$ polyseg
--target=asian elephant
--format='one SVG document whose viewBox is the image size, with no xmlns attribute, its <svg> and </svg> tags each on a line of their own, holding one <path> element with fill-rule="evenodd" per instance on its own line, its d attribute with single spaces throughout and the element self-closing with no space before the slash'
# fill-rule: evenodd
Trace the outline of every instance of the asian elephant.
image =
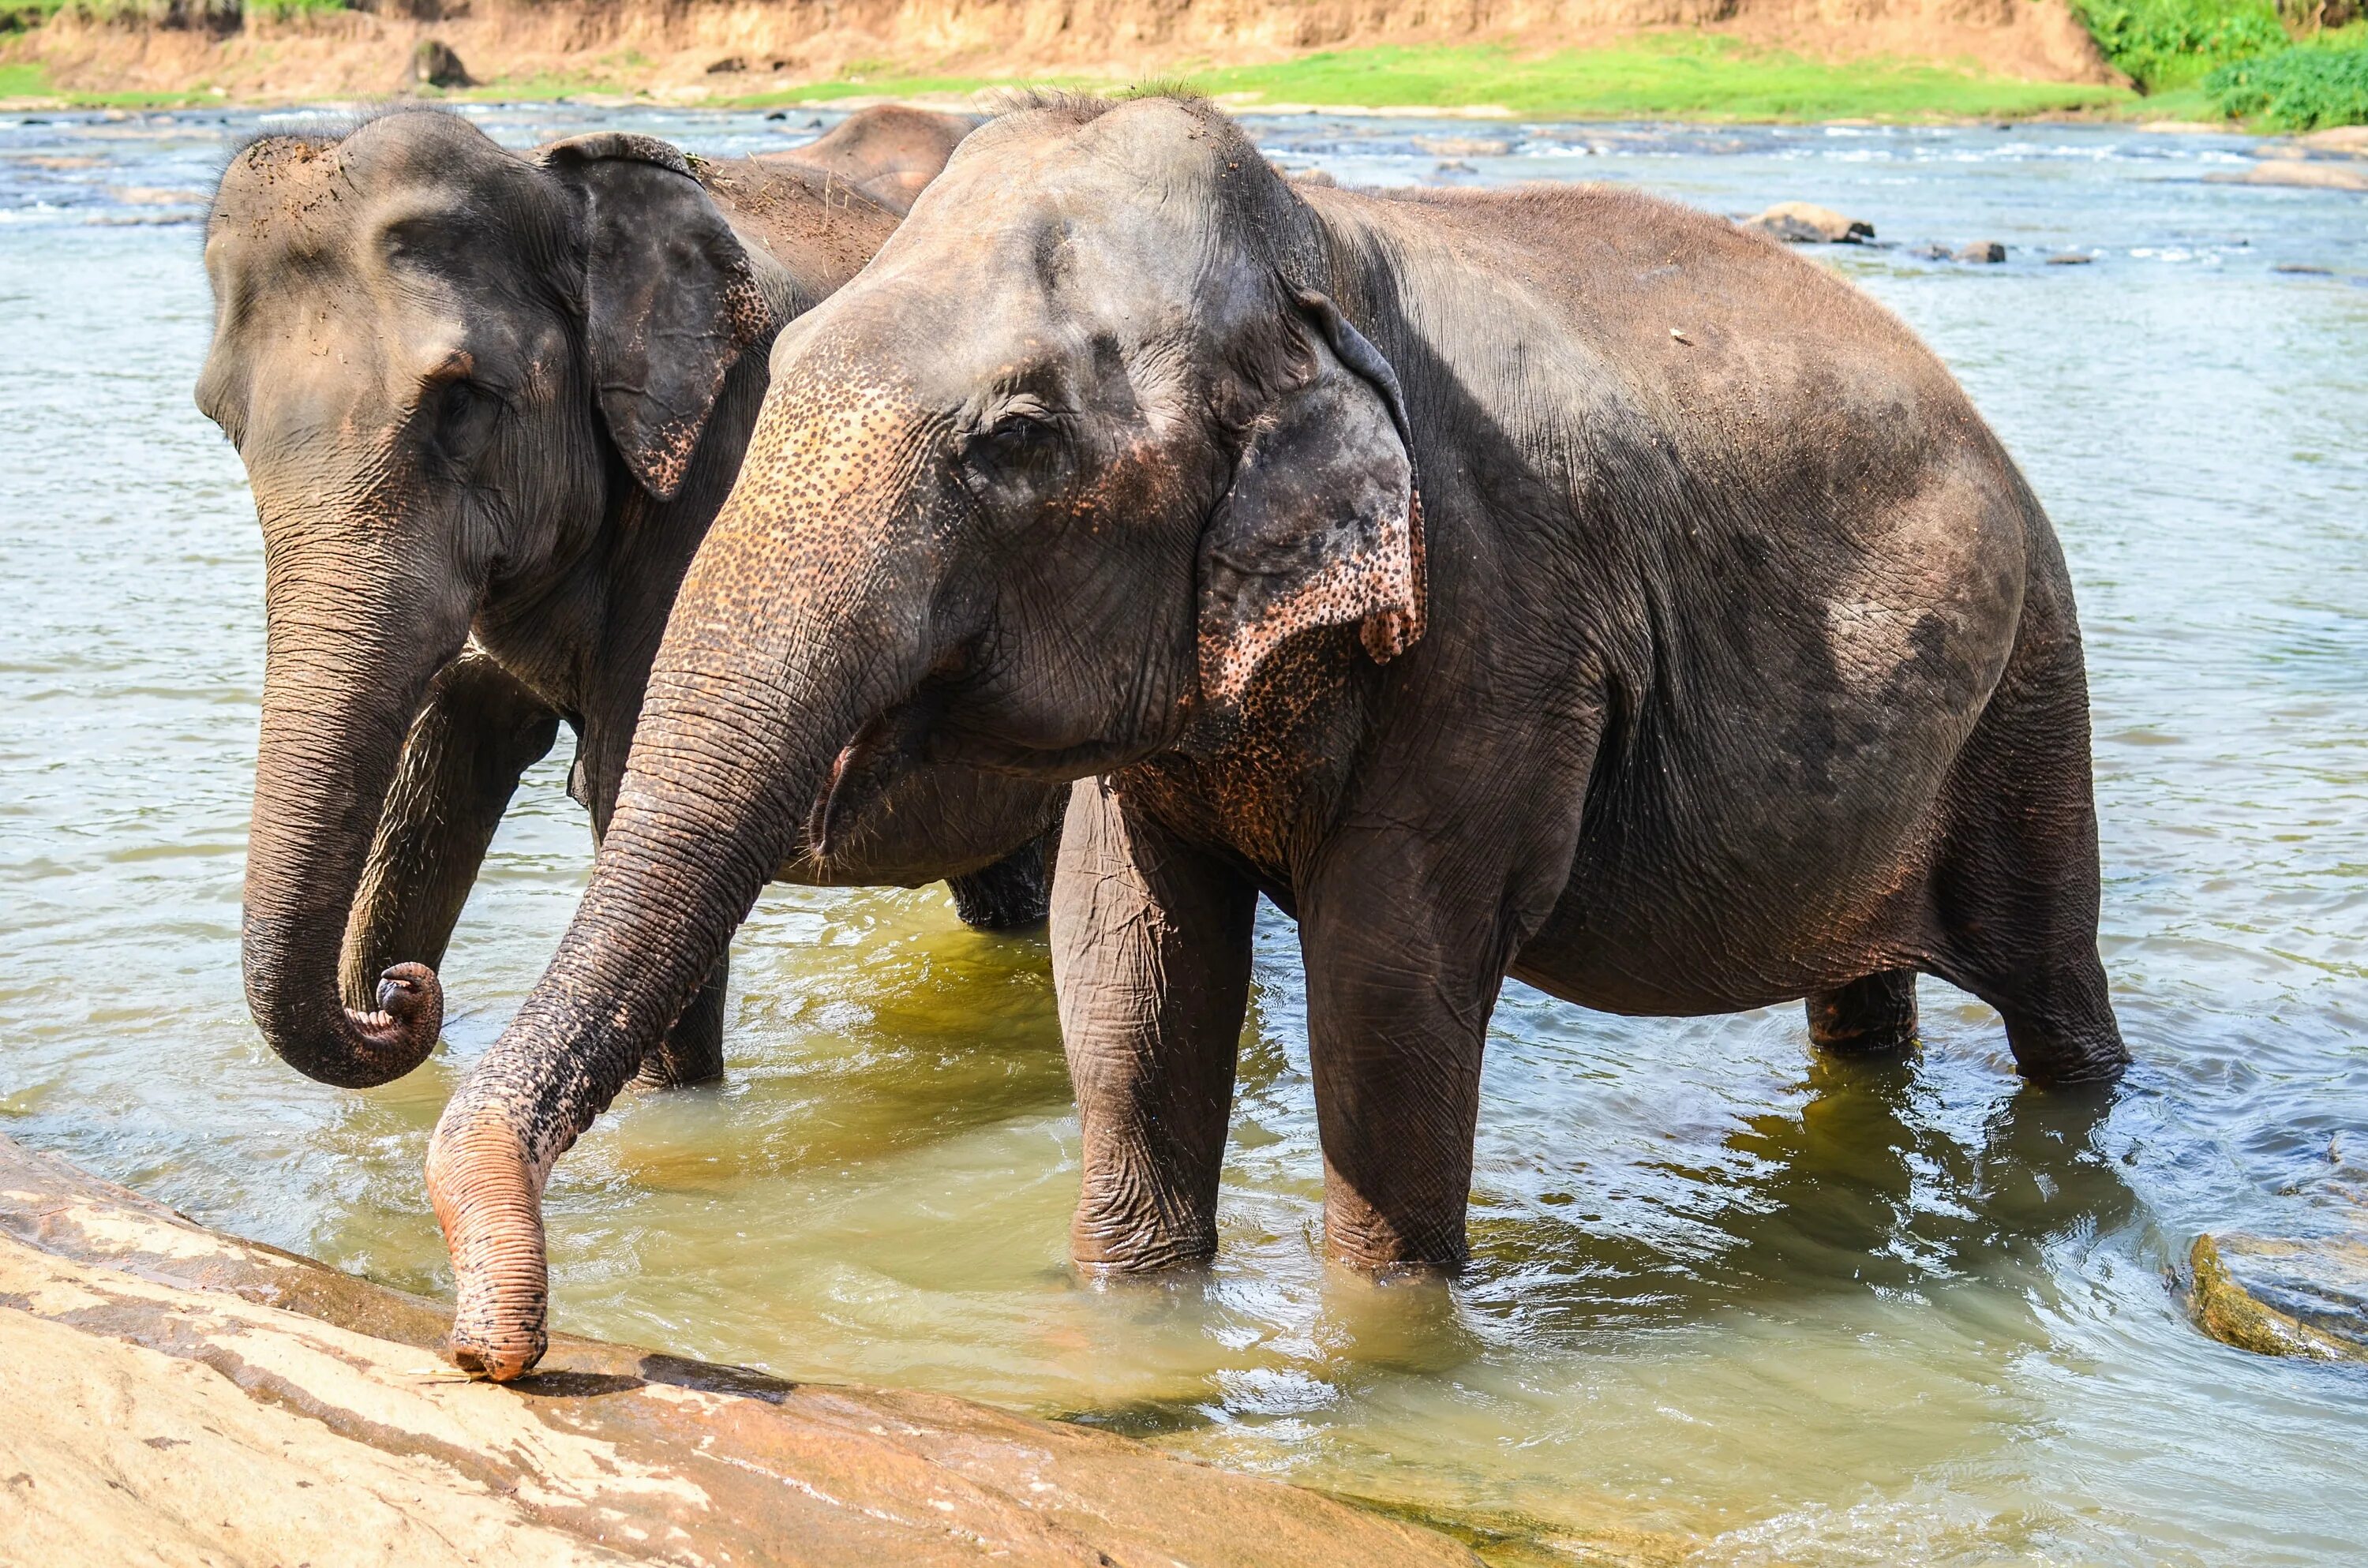
<svg viewBox="0 0 2368 1568">
<path fill-rule="evenodd" d="M 2083 655 L 2065 562 L 2041 505 L 1946 370 L 1895 319 L 1841 281 L 1717 219 L 1611 187 L 1378 193 L 1292 186 L 1214 107 L 1156 96 L 1118 104 L 1050 100 L 973 132 L 862 276 L 779 335 L 768 398 L 735 488 L 685 578 L 591 885 L 547 973 L 438 1123 L 427 1174 L 460 1282 L 455 1358 L 498 1379 L 532 1365 L 545 1336 L 541 1186 L 721 953 L 800 819 L 831 824 L 848 772 L 962 763 L 1075 786 L 1053 895 L 1055 979 L 1085 1141 L 1073 1251 L 1087 1265 L 1145 1269 L 1208 1256 L 1260 892 L 1299 922 L 1332 1255 L 1368 1268 L 1462 1261 L 1486 1026 L 1507 973 L 1581 1006 L 1632 1014 L 1699 1015 L 1806 998 L 1815 1039 L 1843 1052 L 1912 1046 L 1917 973 L 1939 974 L 1996 1006 L 2021 1072 L 2044 1083 L 2111 1077 L 2125 1061 L 2098 951 L 2099 872 Z"/>
<path fill-rule="evenodd" d="M 919 193 L 942 167 L 960 141 L 979 124 L 982 118 L 894 105 L 880 105 L 852 114 L 812 142 L 780 152 L 757 154 L 758 162 L 791 162 L 818 169 L 848 184 L 870 201 L 900 216 L 907 212 Z"/>
<path fill-rule="evenodd" d="M 378 116 L 342 136 L 265 136 L 232 159 L 214 200 L 205 248 L 217 320 L 197 400 L 240 449 L 267 544 L 268 655 L 242 939 L 247 998 L 269 1045 L 310 1077 L 359 1087 L 403 1075 L 434 1049 L 443 1015 L 436 966 L 520 773 L 547 752 L 563 720 L 578 739 L 571 790 L 606 831 L 654 656 L 681 575 L 729 489 L 764 393 L 772 334 L 859 270 L 897 220 L 837 179 L 791 162 L 694 162 L 649 137 L 597 133 L 515 155 L 453 114 L 416 109 Z M 863 793 L 848 826 L 822 856 L 791 824 L 775 870 L 800 881 L 921 883 L 952 874 L 958 908 L 975 924 L 1005 926 L 1042 917 L 1046 869 L 1036 841 L 1062 802 L 1056 785 L 939 768 Z M 645 1082 L 694 1082 L 721 1071 L 722 954 L 705 982 L 652 1038 Z"/>
</svg>

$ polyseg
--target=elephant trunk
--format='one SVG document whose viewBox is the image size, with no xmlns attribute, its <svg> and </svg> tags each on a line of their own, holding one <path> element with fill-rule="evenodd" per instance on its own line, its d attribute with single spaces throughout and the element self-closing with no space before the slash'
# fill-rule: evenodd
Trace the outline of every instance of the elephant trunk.
<svg viewBox="0 0 2368 1568">
<path fill-rule="evenodd" d="M 929 665 L 925 562 L 891 559 L 889 511 L 808 470 L 804 484 L 747 491 L 764 471 L 768 430 L 760 424 L 747 469 L 689 572 L 654 669 L 619 799 L 581 904 L 549 968 L 493 1050 L 446 1108 L 430 1144 L 427 1187 L 453 1259 L 459 1299 L 450 1352 L 459 1365 L 501 1381 L 529 1370 L 546 1347 L 547 1272 L 540 1200 L 552 1165 L 633 1076 L 648 1050 L 692 999 L 775 870 L 800 847 L 805 824 L 826 821 L 829 792 L 863 750 L 855 738 L 917 687 Z M 775 403 L 765 423 L 792 423 Z M 793 574 L 778 570 L 784 555 L 802 563 Z"/>
<path fill-rule="evenodd" d="M 267 667 L 242 922 L 242 961 L 249 1006 L 268 1042 L 281 1058 L 311 1078 L 348 1088 L 381 1085 L 410 1072 L 432 1051 L 440 1032 L 444 999 L 434 971 L 418 962 L 398 962 L 379 977 L 375 1010 L 351 1008 L 341 993 L 338 965 L 351 907 L 410 722 L 438 669 L 458 653 L 467 632 L 466 607 L 435 608 L 441 596 L 404 585 L 404 574 L 367 565 L 359 552 L 274 551 L 268 560 Z M 429 623 L 412 614 L 399 627 L 352 586 L 359 582 L 430 606 Z"/>
</svg>

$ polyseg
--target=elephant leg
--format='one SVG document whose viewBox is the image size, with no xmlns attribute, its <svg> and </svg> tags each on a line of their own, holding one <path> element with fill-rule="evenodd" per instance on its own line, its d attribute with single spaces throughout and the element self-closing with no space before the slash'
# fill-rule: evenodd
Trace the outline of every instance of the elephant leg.
<svg viewBox="0 0 2368 1568">
<path fill-rule="evenodd" d="M 548 753 L 556 737 L 560 716 L 487 656 L 472 649 L 439 671 L 405 737 L 398 769 L 372 842 L 345 933 L 339 972 L 345 1005 L 365 1012 L 375 1007 L 381 971 L 400 962 L 438 967 L 492 839 L 523 772 Z"/>
<path fill-rule="evenodd" d="M 1873 973 L 1836 988 L 1811 994 L 1805 1004 L 1812 1040 L 1820 1050 L 1842 1057 L 1868 1057 L 1912 1053 L 1918 1042 L 1916 971 L 1910 968 Z"/>
<path fill-rule="evenodd" d="M 1959 760 L 1950 794 L 1956 810 L 1932 875 L 1931 896 L 1938 926 L 1931 971 L 1999 1010 L 2020 1073 L 2040 1085 L 2095 1082 L 2116 1078 L 2129 1061 L 2112 1009 L 2099 950 L 2100 876 L 2086 684 L 2069 607 L 2043 600 L 2026 603 L 2019 645 Z"/>
<path fill-rule="evenodd" d="M 729 964 L 728 951 L 680 1017 L 644 1058 L 629 1087 L 643 1090 L 687 1086 L 713 1082 L 724 1075 L 722 1040 Z"/>
<path fill-rule="evenodd" d="M 959 917 L 969 926 L 986 931 L 1012 931 L 1032 926 L 1046 919 L 1048 912 L 1048 868 L 1043 841 L 1029 844 L 979 871 L 947 879 Z"/>
<path fill-rule="evenodd" d="M 1500 982 L 1434 940 L 1423 911 L 1400 908 L 1376 920 L 1374 905 L 1334 911 L 1328 902 L 1303 909 L 1302 940 L 1307 972 L 1311 1057 L 1325 1172 L 1326 1251 L 1337 1261 L 1368 1270 L 1410 1264 L 1458 1268 L 1469 1256 L 1465 1223 L 1473 1165 L 1484 1036 Z"/>
<path fill-rule="evenodd" d="M 1073 1254 L 1080 1264 L 1133 1271 L 1204 1260 L 1216 1250 L 1215 1210 L 1249 979 L 1257 891 L 1230 866 L 1178 842 L 1102 780 L 1087 778 L 1073 788 L 1050 912 L 1053 963 L 1064 1042 L 1084 1131 L 1083 1182 L 1072 1232 Z"/>
</svg>

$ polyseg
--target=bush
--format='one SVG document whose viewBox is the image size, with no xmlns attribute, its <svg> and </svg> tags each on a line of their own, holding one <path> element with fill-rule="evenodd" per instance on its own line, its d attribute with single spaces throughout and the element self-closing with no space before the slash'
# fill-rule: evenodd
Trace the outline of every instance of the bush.
<svg viewBox="0 0 2368 1568">
<path fill-rule="evenodd" d="M 2271 0 L 2074 0 L 2082 18 L 2112 62 L 2148 93 L 2187 85 L 2228 64 L 2287 49 L 2291 41 Z"/>
<path fill-rule="evenodd" d="M 2299 131 L 2338 125 L 2368 124 L 2368 46 L 2343 48 L 2295 46 L 2280 52 L 2221 66 L 2207 77 L 2204 87 L 2223 113 L 2259 121 L 2274 130 Z"/>
</svg>

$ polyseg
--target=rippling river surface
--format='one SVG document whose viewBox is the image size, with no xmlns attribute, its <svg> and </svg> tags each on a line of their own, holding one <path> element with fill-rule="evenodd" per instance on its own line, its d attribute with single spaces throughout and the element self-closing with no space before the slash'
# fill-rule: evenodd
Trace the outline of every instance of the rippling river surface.
<svg viewBox="0 0 2368 1568">
<path fill-rule="evenodd" d="M 1041 940 L 970 933 L 941 892 L 772 890 L 736 944 L 725 1085 L 621 1102 L 560 1165 L 548 1204 L 559 1327 L 816 1377 L 918 1384 L 1141 1434 L 1175 1450 L 1444 1519 L 1505 1562 L 2344 1564 L 2368 1561 L 2368 1370 L 2255 1358 L 2201 1337 L 2165 1278 L 2200 1231 L 2324 1242 L 2368 1221 L 2368 197 L 2212 183 L 2249 160 L 2242 140 L 2059 126 L 1990 130 L 1530 128 L 1277 118 L 1256 128 L 1278 160 L 1365 183 L 1614 179 L 1733 213 L 1803 198 L 1868 219 L 1896 248 L 1821 256 L 1909 321 L 1957 371 L 2035 483 L 2066 540 L 2089 642 L 2105 872 L 2103 947 L 2136 1067 L 2101 1104 L 2020 1089 L 1992 1014 L 1928 980 L 1926 1052 L 1912 1067 L 1842 1067 L 1812 1059 L 1797 1007 L 1710 1020 L 1619 1020 L 1509 985 L 1488 1045 L 1469 1273 L 1452 1288 L 1370 1288 L 1326 1270 L 1301 978 L 1288 923 L 1268 911 L 1212 1275 L 1168 1288 L 1092 1289 L 1064 1262 L 1079 1149 Z M 236 456 L 190 403 L 210 320 L 196 219 L 232 138 L 289 116 L 0 117 L 0 1128 L 232 1229 L 415 1290 L 450 1284 L 419 1176 L 432 1119 L 538 975 L 573 907 L 589 857 L 561 748 L 524 785 L 452 947 L 449 1048 L 405 1082 L 359 1094 L 303 1082 L 263 1049 L 241 1000 L 236 922 L 263 653 L 260 545 Z M 806 120 L 636 109 L 597 117 L 722 153 L 810 136 Z M 586 128 L 598 110 L 545 106 L 469 112 L 514 146 Z M 1907 245 L 1997 239 L 2013 248 L 2002 267 L 1917 260 Z M 1437 136 L 1503 138 L 1502 156 L 1467 148 L 1417 145 Z"/>
</svg>

